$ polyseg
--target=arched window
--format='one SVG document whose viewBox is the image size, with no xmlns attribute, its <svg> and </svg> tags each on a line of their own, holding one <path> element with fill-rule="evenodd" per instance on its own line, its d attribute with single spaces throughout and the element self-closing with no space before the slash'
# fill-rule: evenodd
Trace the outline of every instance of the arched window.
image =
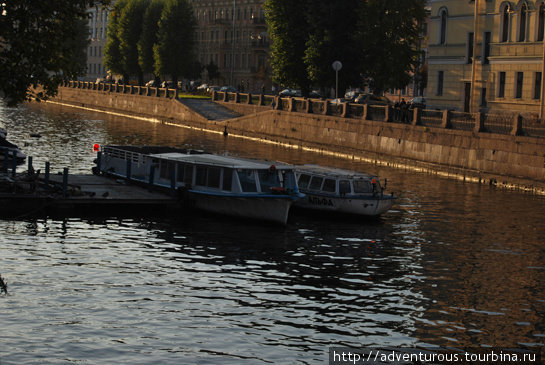
<svg viewBox="0 0 545 365">
<path fill-rule="evenodd" d="M 501 12 L 501 17 L 500 41 L 503 42 L 507 42 L 509 39 L 510 16 L 510 6 L 509 4 L 505 4 Z"/>
<path fill-rule="evenodd" d="M 539 7 L 537 15 L 538 19 L 537 20 L 538 24 L 537 25 L 537 41 L 542 41 L 544 40 L 545 20 L 545 5 L 543 2 Z"/>
<path fill-rule="evenodd" d="M 528 8 L 527 6 L 524 2 L 521 6 L 519 13 L 519 31 L 518 42 L 522 42 L 526 41 L 526 35 L 528 12 Z"/>
<path fill-rule="evenodd" d="M 447 11 L 445 8 L 441 9 L 439 15 L 440 19 L 439 40 L 439 44 L 443 45 L 446 44 L 447 28 L 447 23 L 448 15 Z"/>
</svg>

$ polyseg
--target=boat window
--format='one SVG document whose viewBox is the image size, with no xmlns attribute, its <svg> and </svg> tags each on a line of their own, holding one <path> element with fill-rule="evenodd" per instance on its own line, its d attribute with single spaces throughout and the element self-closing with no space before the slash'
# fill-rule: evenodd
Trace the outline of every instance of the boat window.
<svg viewBox="0 0 545 365">
<path fill-rule="evenodd" d="M 173 171 L 174 171 L 174 163 L 169 161 L 164 160 L 160 160 L 160 178 L 166 179 L 170 179 Z"/>
<path fill-rule="evenodd" d="M 295 190 L 297 186 L 296 182 L 296 178 L 295 174 L 293 170 L 282 170 L 281 175 L 282 173 L 283 187 L 287 189 L 291 189 Z"/>
<path fill-rule="evenodd" d="M 310 175 L 305 174 L 301 174 L 299 177 L 298 184 L 299 188 L 305 189 L 309 187 L 308 186 L 310 179 Z"/>
<path fill-rule="evenodd" d="M 186 165 L 184 171 L 185 172 L 184 177 L 185 177 L 184 182 L 186 185 L 187 186 L 191 186 L 193 178 L 194 170 L 193 171 L 194 166 L 192 165 Z"/>
<path fill-rule="evenodd" d="M 239 170 L 238 173 L 239 179 L 241 186 L 243 192 L 257 192 L 257 190 L 254 171 L 252 170 Z"/>
<path fill-rule="evenodd" d="M 207 171 L 206 167 L 202 166 L 197 166 L 196 173 L 196 180 L 195 185 L 204 186 L 206 186 L 206 175 Z"/>
<path fill-rule="evenodd" d="M 351 192 L 350 181 L 348 180 L 340 180 L 339 183 L 339 193 L 342 194 L 350 194 Z"/>
<path fill-rule="evenodd" d="M 223 172 L 223 190 L 230 191 L 231 191 L 232 187 L 232 169 L 224 169 Z"/>
<path fill-rule="evenodd" d="M 278 172 L 275 168 L 274 170 L 259 170 L 258 172 L 259 180 L 261 187 L 261 191 L 264 192 L 270 192 L 270 188 L 273 187 L 277 187 L 281 186 L 281 184 L 279 178 Z"/>
<path fill-rule="evenodd" d="M 208 169 L 207 184 L 208 187 L 217 188 L 221 187 L 220 186 L 220 177 L 221 169 L 217 167 L 209 167 Z"/>
<path fill-rule="evenodd" d="M 323 180 L 324 180 L 323 177 L 313 176 L 309 185 L 309 190 L 320 190 Z"/>
<path fill-rule="evenodd" d="M 369 180 L 365 180 L 361 179 L 363 180 L 355 180 L 353 181 L 354 185 L 354 192 L 357 193 L 369 193 L 373 192 L 371 183 Z"/>
<path fill-rule="evenodd" d="M 183 164 L 178 164 L 177 167 L 177 181 L 179 182 L 183 182 L 184 180 L 185 175 L 184 172 L 185 165 Z"/>
<path fill-rule="evenodd" d="M 327 192 L 334 193 L 336 189 L 336 181 L 333 179 L 328 179 L 326 178 L 323 185 L 322 190 L 322 191 Z"/>
</svg>

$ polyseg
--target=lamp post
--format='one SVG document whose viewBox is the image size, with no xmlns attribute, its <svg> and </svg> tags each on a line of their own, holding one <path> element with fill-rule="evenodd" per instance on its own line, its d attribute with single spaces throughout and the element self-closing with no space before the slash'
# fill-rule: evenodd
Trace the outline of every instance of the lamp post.
<svg viewBox="0 0 545 365">
<path fill-rule="evenodd" d="M 233 0 L 232 24 L 232 50 L 231 55 L 230 76 L 230 86 L 233 86 L 233 82 L 234 64 L 234 60 L 235 40 L 235 29 L 236 13 L 235 15 L 236 7 L 236 0 Z"/>
<path fill-rule="evenodd" d="M 332 66 L 336 73 L 336 82 L 335 95 L 335 99 L 339 98 L 338 97 L 338 73 L 342 68 L 342 64 L 340 61 L 336 61 L 334 62 L 333 62 Z"/>
<path fill-rule="evenodd" d="M 479 23 L 478 21 L 479 13 L 478 15 L 479 5 L 479 0 L 475 0 L 474 17 L 473 55 L 472 60 L 471 85 L 469 103 L 469 112 L 471 113 L 475 112 L 474 103 L 475 99 L 476 85 L 476 70 L 477 50 L 478 28 Z"/>
</svg>

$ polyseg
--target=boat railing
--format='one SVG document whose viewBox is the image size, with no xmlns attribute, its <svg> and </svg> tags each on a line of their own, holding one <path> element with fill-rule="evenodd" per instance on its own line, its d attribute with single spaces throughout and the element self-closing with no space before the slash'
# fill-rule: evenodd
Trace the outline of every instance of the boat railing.
<svg viewBox="0 0 545 365">
<path fill-rule="evenodd" d="M 109 147 L 105 146 L 103 149 L 103 153 L 109 156 L 127 161 L 130 161 L 134 163 L 141 164 L 143 161 L 143 157 L 141 153 L 126 150 L 121 148 Z"/>
</svg>

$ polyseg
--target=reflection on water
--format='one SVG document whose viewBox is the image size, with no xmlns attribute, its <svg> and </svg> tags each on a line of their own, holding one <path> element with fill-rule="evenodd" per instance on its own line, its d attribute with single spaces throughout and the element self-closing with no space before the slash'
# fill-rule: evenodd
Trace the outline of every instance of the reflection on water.
<svg viewBox="0 0 545 365">
<path fill-rule="evenodd" d="M 1 296 L 0 362 L 13 363 L 62 363 L 73 362 L 108 363 L 307 364 L 326 363 L 329 346 L 417 346 L 434 345 L 459 348 L 481 346 L 542 348 L 545 337 L 545 227 L 542 221 L 545 211 L 544 198 L 375 166 L 338 160 L 296 150 L 190 131 L 180 128 L 94 114 L 83 114 L 70 109 L 31 106 L 18 109 L 0 108 L 0 116 L 8 127 L 9 137 L 34 158 L 36 167 L 48 159 L 57 170 L 70 165 L 71 171 L 89 172 L 94 157 L 92 143 L 168 144 L 296 163 L 318 163 L 372 172 L 389 179 L 389 188 L 401 196 L 393 210 L 376 221 L 336 220 L 293 214 L 286 228 L 251 223 L 199 214 L 163 219 L 52 220 L 0 221 L 0 274 L 7 279 L 10 294 Z M 41 134 L 41 138 L 28 137 L 29 131 Z"/>
</svg>

